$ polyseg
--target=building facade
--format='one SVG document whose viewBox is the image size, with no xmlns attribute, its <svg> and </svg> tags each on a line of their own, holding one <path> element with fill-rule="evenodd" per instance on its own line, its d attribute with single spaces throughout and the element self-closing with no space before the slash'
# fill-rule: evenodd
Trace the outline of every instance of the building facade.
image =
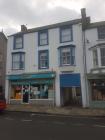
<svg viewBox="0 0 105 140">
<path fill-rule="evenodd" d="M 88 106 L 88 101 L 86 93 L 83 62 L 83 47 L 82 26 L 82 22 L 80 18 L 75 20 L 69 21 L 55 24 L 37 28 L 32 29 L 28 29 L 23 25 L 21 26 L 21 30 L 22 31 L 8 37 L 7 59 L 6 80 L 6 98 L 8 103 L 13 104 L 21 104 L 26 103 L 30 104 L 47 105 L 59 106 L 72 105 L 77 105 L 77 106 L 81 105 L 84 107 Z"/>
<path fill-rule="evenodd" d="M 85 37 L 86 43 L 86 48 L 87 70 L 87 77 L 88 87 L 89 105 L 91 107 L 104 107 L 105 109 L 105 22 L 97 22 L 95 23 L 91 23 L 85 31 L 86 39 Z"/>
<path fill-rule="evenodd" d="M 0 32 L 0 93 L 1 91 L 4 95 L 5 93 L 5 81 L 6 67 L 6 60 L 7 46 L 7 39 L 3 32 Z"/>
</svg>

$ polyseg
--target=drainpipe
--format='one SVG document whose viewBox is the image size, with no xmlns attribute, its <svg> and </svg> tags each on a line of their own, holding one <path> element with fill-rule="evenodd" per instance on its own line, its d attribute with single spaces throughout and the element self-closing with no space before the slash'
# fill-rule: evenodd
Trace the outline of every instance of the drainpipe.
<svg viewBox="0 0 105 140">
<path fill-rule="evenodd" d="M 84 70 L 83 75 L 85 84 L 86 94 L 86 102 L 84 106 L 84 107 L 88 107 L 89 106 L 89 102 L 88 87 L 87 72 L 87 66 L 86 59 L 87 61 L 86 54 L 86 40 L 85 42 L 86 38 L 86 30 L 88 23 L 89 25 L 90 19 L 91 18 L 87 18 L 86 15 L 86 9 L 84 8 L 82 9 L 81 9 L 82 23 L 82 36 L 83 50 L 83 72 Z"/>
</svg>

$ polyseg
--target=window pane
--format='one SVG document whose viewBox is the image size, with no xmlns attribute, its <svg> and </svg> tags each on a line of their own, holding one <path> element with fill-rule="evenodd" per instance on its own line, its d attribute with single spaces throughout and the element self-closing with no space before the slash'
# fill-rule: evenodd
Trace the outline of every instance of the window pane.
<svg viewBox="0 0 105 140">
<path fill-rule="evenodd" d="M 71 39 L 71 37 L 69 36 L 62 36 L 62 42 L 70 41 Z"/>
<path fill-rule="evenodd" d="M 65 64 L 70 64 L 70 48 L 65 48 L 61 49 L 61 64 L 67 65 Z"/>
<path fill-rule="evenodd" d="M 61 29 L 61 41 L 64 42 L 72 40 L 71 39 L 71 28 L 69 27 L 70 28 Z"/>
<path fill-rule="evenodd" d="M 24 54 L 21 54 L 21 61 L 24 62 L 25 56 L 24 58 Z"/>
<path fill-rule="evenodd" d="M 98 57 L 97 50 L 93 50 L 93 61 L 94 67 L 98 66 Z"/>
<path fill-rule="evenodd" d="M 12 85 L 10 97 L 12 99 L 22 99 L 22 86 L 14 86 Z"/>
<path fill-rule="evenodd" d="M 16 49 L 22 48 L 22 44 L 18 44 L 20 43 L 16 44 L 16 48 L 15 46 Z"/>
<path fill-rule="evenodd" d="M 24 53 L 15 53 L 17 54 L 13 54 L 12 59 L 13 59 L 12 62 L 13 63 L 12 66 L 13 69 L 23 69 L 24 67 L 24 60 L 25 62 L 24 57 Z"/>
<path fill-rule="evenodd" d="M 71 32 L 70 33 L 70 29 L 66 28 L 68 29 L 63 29 L 62 32 L 62 36 L 70 36 Z"/>
<path fill-rule="evenodd" d="M 101 81 L 102 80 L 95 80 L 91 82 L 92 96 L 92 100 L 95 101 L 105 101 L 105 80 Z"/>
<path fill-rule="evenodd" d="M 100 26 L 102 27 L 98 27 L 98 38 L 101 39 L 105 39 L 105 26 Z"/>
<path fill-rule="evenodd" d="M 40 68 L 47 68 L 48 66 L 48 52 L 40 52 L 40 57 L 39 55 L 40 63 Z"/>
<path fill-rule="evenodd" d="M 60 56 L 61 60 L 60 58 L 61 62 L 60 64 L 63 65 L 74 65 L 75 61 L 75 51 L 73 50 L 76 50 L 72 47 L 64 47 L 66 48 L 61 48 L 60 52 L 61 50 Z"/>
<path fill-rule="evenodd" d="M 41 33 L 40 35 L 40 39 L 47 39 L 47 34 L 45 33 Z"/>
<path fill-rule="evenodd" d="M 22 37 L 19 37 L 15 39 L 15 48 L 18 49 L 22 48 Z"/>
<path fill-rule="evenodd" d="M 52 99 L 53 99 L 54 92 L 53 87 L 53 85 L 41 84 L 32 84 L 30 87 L 30 99 L 49 99 L 47 98 Z M 42 80 L 41 81 L 42 83 Z"/>
<path fill-rule="evenodd" d="M 45 32 L 40 33 L 39 31 L 39 45 L 47 45 L 48 43 L 48 37 L 47 30 L 46 32 Z"/>
<path fill-rule="evenodd" d="M 40 41 L 40 45 L 43 45 L 47 44 L 47 39 L 41 39 Z"/>
<path fill-rule="evenodd" d="M 105 66 L 105 48 L 100 48 L 101 56 L 101 65 L 104 66 Z"/>
<path fill-rule="evenodd" d="M 19 62 L 13 62 L 13 69 L 19 69 Z"/>
<path fill-rule="evenodd" d="M 20 55 L 18 54 L 13 54 L 13 62 L 21 60 L 20 59 Z"/>
</svg>

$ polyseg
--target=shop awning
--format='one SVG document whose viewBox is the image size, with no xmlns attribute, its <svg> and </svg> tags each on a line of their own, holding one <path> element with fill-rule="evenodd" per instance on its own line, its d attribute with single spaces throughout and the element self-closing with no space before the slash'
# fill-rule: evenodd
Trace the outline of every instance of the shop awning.
<svg viewBox="0 0 105 140">
<path fill-rule="evenodd" d="M 80 74 L 61 74 L 60 77 L 60 87 L 80 87 L 81 83 L 80 85 Z"/>
<path fill-rule="evenodd" d="M 54 72 L 50 72 L 48 73 L 43 73 L 31 74 L 27 74 L 13 75 L 8 75 L 7 78 L 8 79 L 12 81 L 15 80 L 23 80 L 36 79 L 41 79 L 54 78 L 55 77 L 55 73 Z"/>
<path fill-rule="evenodd" d="M 11 85 L 28 85 L 31 84 L 29 85 L 39 84 L 37 85 L 44 84 L 49 84 L 47 85 L 53 84 L 53 80 L 41 80 L 37 81 L 39 80 L 36 80 L 32 81 L 27 81 L 29 82 L 25 81 L 26 82 L 18 81 L 13 81 L 12 80 Z"/>
</svg>

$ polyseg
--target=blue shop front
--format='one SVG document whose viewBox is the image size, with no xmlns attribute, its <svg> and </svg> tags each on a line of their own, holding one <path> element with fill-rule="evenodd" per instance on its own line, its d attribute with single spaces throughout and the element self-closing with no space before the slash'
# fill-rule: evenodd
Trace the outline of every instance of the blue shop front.
<svg viewBox="0 0 105 140">
<path fill-rule="evenodd" d="M 80 106 L 82 104 L 81 93 L 81 85 L 80 78 L 80 74 L 76 73 L 70 73 L 66 74 L 60 74 L 60 87 L 61 101 L 61 105 L 64 106 L 70 106 L 68 105 L 72 106 L 77 105 L 75 106 Z"/>
<path fill-rule="evenodd" d="M 8 75 L 7 77 L 9 81 L 9 88 L 10 86 L 9 93 L 9 103 L 12 104 L 28 104 L 45 105 L 54 105 L 55 103 L 55 73 L 53 72 L 50 72 L 46 73 L 40 73 L 28 74 L 12 75 Z"/>
</svg>

